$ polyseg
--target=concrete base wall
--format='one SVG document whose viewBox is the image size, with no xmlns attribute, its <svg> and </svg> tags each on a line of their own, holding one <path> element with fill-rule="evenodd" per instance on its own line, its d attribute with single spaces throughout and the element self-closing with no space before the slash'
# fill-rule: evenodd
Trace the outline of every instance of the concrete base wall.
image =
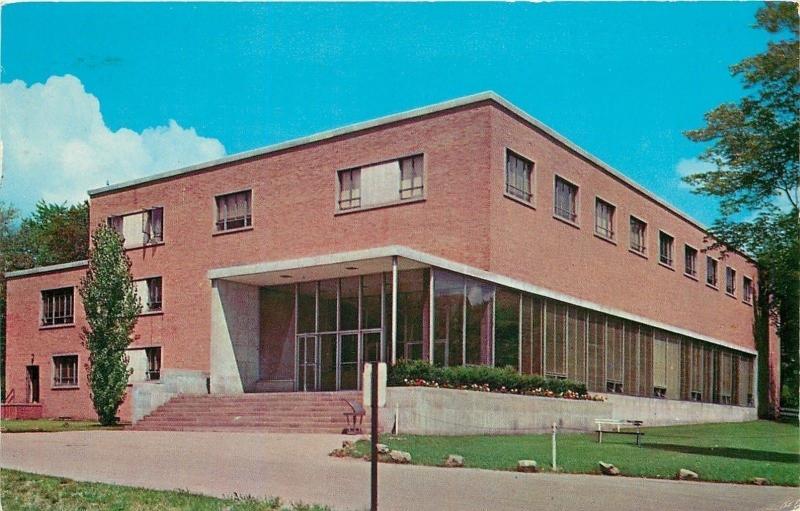
<svg viewBox="0 0 800 511">
<path fill-rule="evenodd" d="M 662 399 L 645 398 L 611 394 L 602 394 L 612 406 L 613 412 L 611 418 L 643 420 L 646 426 L 664 426 L 682 424 L 732 422 L 741 422 L 757 420 L 757 410 L 753 407 L 746 407 Z"/>
<path fill-rule="evenodd" d="M 595 418 L 612 416 L 612 407 L 608 402 L 583 401 L 479 392 L 473 391 L 416 387 L 388 387 L 385 407 L 381 411 L 381 424 L 384 431 L 391 431 L 397 409 L 399 413 L 399 433 L 404 434 L 460 435 L 535 433 L 549 431 L 554 422 L 562 428 L 593 430 Z"/>
<path fill-rule="evenodd" d="M 212 290 L 211 319 L 211 389 L 213 393 L 234 394 L 252 390 L 259 379 L 259 327 L 259 288 L 229 281 L 219 280 L 214 282 Z"/>
<path fill-rule="evenodd" d="M 172 398 L 180 394 L 208 394 L 207 382 L 208 374 L 200 371 L 169 369 L 164 369 L 161 373 L 161 379 L 158 383 L 150 382 L 134 383 L 130 391 L 131 402 L 131 421 L 135 423 Z"/>
<path fill-rule="evenodd" d="M 386 405 L 380 412 L 381 426 L 384 431 L 391 431 L 397 414 L 400 434 L 461 435 L 538 433 L 549 431 L 554 422 L 562 429 L 592 431 L 596 429 L 594 420 L 600 418 L 631 419 L 643 420 L 645 426 L 653 426 L 710 422 L 743 422 L 757 419 L 755 408 L 643 398 L 606 394 L 607 401 L 584 401 L 490 393 L 472 391 L 415 387 L 388 387 Z"/>
</svg>

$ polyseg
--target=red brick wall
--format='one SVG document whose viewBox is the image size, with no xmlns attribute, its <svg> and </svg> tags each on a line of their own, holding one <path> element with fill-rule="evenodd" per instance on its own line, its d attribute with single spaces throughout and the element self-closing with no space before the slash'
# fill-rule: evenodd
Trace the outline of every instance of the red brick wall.
<svg viewBox="0 0 800 511">
<path fill-rule="evenodd" d="M 718 291 L 705 284 L 704 235 L 702 231 L 587 161 L 506 111 L 496 107 L 492 112 L 492 189 L 491 248 L 490 267 L 492 271 L 573 296 L 680 327 L 753 349 L 753 307 L 742 302 L 742 275 L 748 275 L 756 284 L 757 270 L 742 256 L 731 252 L 718 265 Z M 534 210 L 504 196 L 505 184 L 504 168 L 506 147 L 535 162 Z M 553 218 L 554 178 L 556 174 L 579 186 L 578 228 Z M 616 206 L 615 219 L 616 245 L 594 235 L 595 201 L 596 195 Z M 647 222 L 647 259 L 629 251 L 629 218 L 631 214 Z M 658 229 L 662 229 L 674 237 L 674 271 L 659 264 Z M 684 246 L 685 242 L 698 249 L 697 281 L 684 275 Z M 736 299 L 726 294 L 724 275 L 726 264 L 736 269 Z M 718 257 L 719 251 L 711 251 L 711 255 Z"/>
</svg>

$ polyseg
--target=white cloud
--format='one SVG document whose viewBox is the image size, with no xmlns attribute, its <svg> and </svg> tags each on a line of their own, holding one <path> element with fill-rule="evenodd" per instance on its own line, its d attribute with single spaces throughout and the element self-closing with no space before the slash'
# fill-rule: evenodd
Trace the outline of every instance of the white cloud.
<svg viewBox="0 0 800 511">
<path fill-rule="evenodd" d="M 2 160 L 2 187 L 0 197 L 26 210 L 39 198 L 54 202 L 79 201 L 86 198 L 86 190 L 112 183 L 124 181 L 221 157 L 226 153 L 223 145 L 216 139 L 199 136 L 193 127 L 185 128 L 170 119 L 168 125 L 146 128 L 140 133 L 124 128 L 112 132 L 103 120 L 98 98 L 87 92 L 79 79 L 71 75 L 49 77 L 46 83 L 28 86 L 20 80 L 0 85 L 0 156 Z"/>
<path fill-rule="evenodd" d="M 712 163 L 700 160 L 696 158 L 685 158 L 679 160 L 676 166 L 675 171 L 681 179 L 678 185 L 682 188 L 690 190 L 694 188 L 689 184 L 685 182 L 682 178 L 689 175 L 711 171 L 717 169 L 716 165 Z"/>
</svg>

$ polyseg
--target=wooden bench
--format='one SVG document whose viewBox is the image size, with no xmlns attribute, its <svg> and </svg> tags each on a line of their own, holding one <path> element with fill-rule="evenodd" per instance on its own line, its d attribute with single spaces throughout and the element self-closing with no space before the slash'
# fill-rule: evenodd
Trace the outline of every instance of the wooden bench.
<svg viewBox="0 0 800 511">
<path fill-rule="evenodd" d="M 363 419 L 366 413 L 362 404 L 358 402 L 353 402 L 343 399 L 344 402 L 350 407 L 351 411 L 342 413 L 345 417 L 347 422 L 347 427 L 341 432 L 344 434 L 362 434 L 362 427 Z"/>
<path fill-rule="evenodd" d="M 609 434 L 623 434 L 636 435 L 636 445 L 641 447 L 641 437 L 645 434 L 639 430 L 644 421 L 638 420 L 606 419 L 596 419 L 595 423 L 597 427 L 598 443 L 602 443 L 602 437 L 604 433 Z M 602 425 L 608 425 L 616 428 L 616 430 L 603 430 Z M 635 431 L 622 431 L 621 427 L 635 427 Z"/>
</svg>

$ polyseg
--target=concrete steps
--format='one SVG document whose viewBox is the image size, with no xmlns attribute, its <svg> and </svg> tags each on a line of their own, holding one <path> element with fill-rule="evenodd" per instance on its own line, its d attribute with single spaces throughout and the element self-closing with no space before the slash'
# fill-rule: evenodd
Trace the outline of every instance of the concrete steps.
<svg viewBox="0 0 800 511">
<path fill-rule="evenodd" d="M 346 425 L 343 413 L 351 410 L 343 400 L 359 403 L 362 393 L 355 391 L 304 393 L 297 392 L 273 393 L 258 393 L 234 395 L 181 395 L 172 399 L 132 426 L 132 430 L 147 431 L 195 431 L 301 433 L 341 433 Z"/>
</svg>

